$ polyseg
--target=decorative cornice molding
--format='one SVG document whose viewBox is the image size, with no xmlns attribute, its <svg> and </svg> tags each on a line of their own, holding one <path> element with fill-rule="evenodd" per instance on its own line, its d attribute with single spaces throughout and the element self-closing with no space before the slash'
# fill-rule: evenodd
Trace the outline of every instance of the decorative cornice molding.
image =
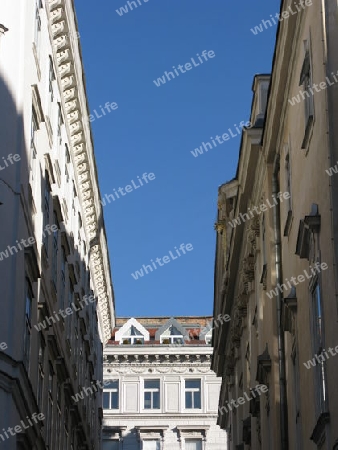
<svg viewBox="0 0 338 450">
<path fill-rule="evenodd" d="M 167 366 L 169 368 L 175 368 L 175 364 L 180 366 L 176 369 L 180 369 L 183 367 L 203 367 L 210 368 L 211 355 L 197 355 L 191 354 L 171 355 L 167 354 L 141 355 L 110 355 L 105 357 L 104 362 L 104 368 L 122 368 L 124 367 L 130 369 L 133 367 L 137 370 L 159 367 Z"/>
<path fill-rule="evenodd" d="M 83 107 L 82 97 L 86 98 L 82 79 L 78 80 L 78 74 L 82 75 L 82 64 L 74 54 L 70 37 L 70 30 L 77 27 L 67 13 L 67 0 L 49 0 L 49 17 L 51 37 L 54 48 L 54 58 L 61 94 L 63 106 L 66 113 L 65 122 L 69 132 L 71 152 L 80 196 L 82 200 L 81 204 L 85 220 L 83 222 L 87 239 L 90 244 L 90 256 L 91 266 L 94 274 L 93 279 L 95 295 L 98 299 L 98 309 L 102 331 L 102 338 L 105 345 L 111 337 L 111 332 L 114 320 L 113 313 L 113 294 L 111 284 L 108 259 L 105 254 L 106 250 L 102 241 L 104 235 L 101 231 L 102 223 L 98 222 L 102 214 L 98 199 L 96 176 L 93 166 L 93 153 L 91 136 L 87 118 L 88 118 L 87 103 Z"/>
</svg>

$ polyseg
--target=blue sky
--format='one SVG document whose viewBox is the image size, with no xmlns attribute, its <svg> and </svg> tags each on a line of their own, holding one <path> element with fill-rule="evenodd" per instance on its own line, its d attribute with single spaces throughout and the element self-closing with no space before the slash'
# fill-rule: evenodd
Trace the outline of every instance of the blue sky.
<svg viewBox="0 0 338 450">
<path fill-rule="evenodd" d="M 121 186 L 125 195 L 120 194 L 103 207 L 108 240 L 116 304 L 117 316 L 174 315 L 210 315 L 213 307 L 213 278 L 215 247 L 214 223 L 216 218 L 218 186 L 234 177 L 237 165 L 240 137 L 235 137 L 195 158 L 190 152 L 211 138 L 226 133 L 230 127 L 236 135 L 234 125 L 248 120 L 252 98 L 252 79 L 256 73 L 270 73 L 277 26 L 273 26 L 255 35 L 249 30 L 279 11 L 279 0 L 233 2 L 222 0 L 139 0 L 138 7 L 120 16 L 115 10 L 127 4 L 124 0 L 102 0 L 95 6 L 87 0 L 75 0 L 81 41 L 90 111 L 95 115 L 92 124 L 101 195 L 111 194 Z M 153 81 L 179 65 L 183 66 L 193 58 L 196 64 L 203 50 L 215 52 L 214 57 L 156 88 Z M 136 280 L 131 275 L 156 258 L 175 253 L 175 247 L 191 243 L 193 250 L 161 266 Z M 103 117 L 99 108 L 107 103 L 117 102 L 118 108 Z M 141 187 L 138 180 L 145 173 L 153 173 L 156 178 Z M 133 180 L 137 188 L 123 190 Z"/>
</svg>

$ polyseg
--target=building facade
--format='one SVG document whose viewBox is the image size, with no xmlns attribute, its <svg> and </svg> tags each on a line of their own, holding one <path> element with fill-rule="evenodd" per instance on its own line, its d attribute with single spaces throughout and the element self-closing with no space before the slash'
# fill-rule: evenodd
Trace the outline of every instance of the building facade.
<svg viewBox="0 0 338 450">
<path fill-rule="evenodd" d="M 149 317 L 126 319 L 118 318 L 112 338 L 104 352 L 104 374 L 105 386 L 103 396 L 103 450 L 226 450 L 226 434 L 216 423 L 220 382 L 210 368 L 211 348 L 211 318 L 201 317 L 188 317 L 170 318 Z"/>
<path fill-rule="evenodd" d="M 330 0 L 310 3 L 296 11 L 292 1 L 284 0 L 281 6 L 284 20 L 279 23 L 271 77 L 264 75 L 255 77 L 253 87 L 254 95 L 250 120 L 253 126 L 243 131 L 236 177 L 219 188 L 215 274 L 214 314 L 230 314 L 231 321 L 214 330 L 213 342 L 214 348 L 212 367 L 222 380 L 218 424 L 228 431 L 229 449 L 334 450 L 338 449 L 338 394 L 336 376 L 338 370 L 337 291 L 337 190 L 338 178 L 335 174 L 337 161 L 337 106 L 338 102 L 337 3 Z M 257 383 L 266 384 L 267 392 L 229 410 L 228 404 L 251 390 Z"/>
<path fill-rule="evenodd" d="M 74 402 L 74 396 L 84 388 L 103 381 L 103 347 L 110 338 L 114 323 L 114 301 L 106 239 L 88 111 L 77 23 L 72 0 L 3 0 L 0 5 L 0 100 L 3 112 L 0 124 L 0 266 L 1 291 L 0 338 L 0 447 L 4 449 L 97 450 L 101 449 L 102 390 Z"/>
</svg>

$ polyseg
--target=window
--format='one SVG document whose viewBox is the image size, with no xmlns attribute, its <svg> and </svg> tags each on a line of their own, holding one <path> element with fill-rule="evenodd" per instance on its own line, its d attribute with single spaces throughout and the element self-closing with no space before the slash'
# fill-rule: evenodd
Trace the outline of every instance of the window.
<svg viewBox="0 0 338 450">
<path fill-rule="evenodd" d="M 68 183 L 70 179 L 68 170 L 67 165 L 68 164 L 70 163 L 70 156 L 69 149 L 67 144 L 65 144 L 65 178 L 67 183 Z"/>
<path fill-rule="evenodd" d="M 38 372 L 37 393 L 37 397 L 38 405 L 41 412 L 43 408 L 43 399 L 44 377 L 44 368 L 45 348 L 45 344 L 43 340 L 41 333 L 39 336 L 40 347 L 39 345 L 38 364 Z"/>
<path fill-rule="evenodd" d="M 103 396 L 103 409 L 119 409 L 119 381 L 117 380 L 118 381 L 113 381 L 108 384 L 106 384 L 104 389 Z"/>
<path fill-rule="evenodd" d="M 41 23 L 40 10 L 42 7 L 41 0 L 37 0 L 36 2 L 35 11 L 35 19 L 34 38 L 35 49 L 36 51 L 37 57 L 39 57 L 40 50 L 41 30 Z"/>
<path fill-rule="evenodd" d="M 65 297 L 66 274 L 66 251 L 64 246 L 62 246 L 61 249 L 61 284 L 60 303 L 61 309 L 65 308 L 64 307 Z"/>
<path fill-rule="evenodd" d="M 31 139 L 30 148 L 31 146 L 30 155 L 30 165 L 31 185 L 33 181 L 34 181 L 35 177 L 37 153 L 36 146 L 37 148 L 37 139 L 38 123 L 36 115 L 34 109 L 32 109 L 31 130 Z"/>
<path fill-rule="evenodd" d="M 307 39 L 304 44 L 305 55 L 301 72 L 300 80 L 299 84 L 303 86 L 304 92 L 300 91 L 304 101 L 305 123 L 305 134 L 302 146 L 302 148 L 306 148 L 309 138 L 310 130 L 313 122 L 314 112 L 314 93 L 312 88 L 313 84 L 312 75 L 311 63 L 310 50 L 310 45 Z"/>
<path fill-rule="evenodd" d="M 145 380 L 144 383 L 144 409 L 159 409 L 160 407 L 160 380 Z"/>
<path fill-rule="evenodd" d="M 317 410 L 319 414 L 325 412 L 326 408 L 326 385 L 325 362 L 325 355 L 323 355 L 324 346 L 323 341 L 322 305 L 320 285 L 317 280 L 312 291 L 312 305 L 314 314 L 313 319 L 314 330 L 313 337 L 314 351 L 319 361 L 317 364 L 316 369 L 316 386 Z"/>
<path fill-rule="evenodd" d="M 61 105 L 62 104 L 58 103 L 58 119 L 57 130 L 58 144 L 61 145 L 62 137 L 61 135 L 62 131 L 63 120 L 62 116 Z"/>
<path fill-rule="evenodd" d="M 57 396 L 56 401 L 57 405 L 56 432 L 56 442 L 55 449 L 58 450 L 61 448 L 61 419 L 62 415 L 61 410 L 61 383 L 58 382 L 57 387 Z"/>
<path fill-rule="evenodd" d="M 185 380 L 185 408 L 188 409 L 201 409 L 201 380 L 199 379 L 191 379 L 189 380 Z"/>
<path fill-rule="evenodd" d="M 66 162 L 67 164 L 70 163 L 70 157 L 69 148 L 67 144 L 65 144 L 65 148 Z"/>
<path fill-rule="evenodd" d="M 210 333 L 209 331 L 208 334 L 205 335 L 205 341 L 207 345 L 211 345 L 212 341 L 212 332 L 210 329 Z"/>
<path fill-rule="evenodd" d="M 142 443 L 142 450 L 160 450 L 160 440 L 143 440 Z"/>
<path fill-rule="evenodd" d="M 55 289 L 57 289 L 58 271 L 58 236 L 59 224 L 56 212 L 54 210 L 54 225 L 56 225 L 57 229 L 53 233 L 53 248 L 52 269 L 52 278 L 54 285 Z"/>
<path fill-rule="evenodd" d="M 50 205 L 50 198 L 51 188 L 49 178 L 49 176 L 47 172 L 45 172 L 45 180 L 44 201 L 44 209 L 43 224 L 44 228 L 43 233 L 43 244 L 45 248 L 47 254 L 48 256 L 48 240 L 49 232 L 45 230 L 48 224 L 49 226 L 50 216 L 50 211 L 49 213 Z"/>
<path fill-rule="evenodd" d="M 162 338 L 161 336 L 161 341 L 159 341 L 163 344 L 182 344 L 184 343 L 183 338 L 182 336 L 163 336 Z"/>
<path fill-rule="evenodd" d="M 103 450 L 118 450 L 120 449 L 119 442 L 118 440 L 106 440 L 108 441 L 103 441 Z"/>
<path fill-rule="evenodd" d="M 53 424 L 53 392 L 54 376 L 54 372 L 53 367 L 51 362 L 49 360 L 49 365 L 48 386 L 48 405 L 47 426 L 47 441 L 50 446 L 52 443 L 52 439 L 51 441 L 52 436 Z"/>
<path fill-rule="evenodd" d="M 143 344 L 144 342 L 144 337 L 138 329 L 133 325 L 132 325 L 126 333 L 120 340 L 120 344 L 128 345 L 132 345 Z"/>
<path fill-rule="evenodd" d="M 26 277 L 25 288 L 25 317 L 24 352 L 24 364 L 28 372 L 29 368 L 30 354 L 31 332 L 32 325 L 31 324 L 32 311 L 33 293 L 30 281 Z"/>
<path fill-rule="evenodd" d="M 68 298 L 68 306 L 70 309 L 74 300 L 74 287 L 71 279 L 69 278 Z M 72 315 L 68 315 L 66 321 L 67 319 L 67 339 L 70 340 L 72 339 Z"/>
<path fill-rule="evenodd" d="M 262 217 L 261 225 L 262 235 L 262 254 L 263 262 L 262 260 L 263 266 L 267 264 L 266 245 L 266 231 L 265 216 L 263 212 Z"/>
<path fill-rule="evenodd" d="M 185 450 L 202 450 L 202 440 L 200 439 L 186 439 L 185 442 Z"/>
<path fill-rule="evenodd" d="M 288 207 L 288 211 L 292 209 L 291 204 L 291 196 L 292 198 L 291 191 L 291 170 L 290 153 L 288 152 L 285 159 L 285 164 L 286 192 L 288 192 L 290 194 L 290 198 L 286 200 L 286 203 Z"/>
<path fill-rule="evenodd" d="M 52 59 L 53 58 L 49 57 L 49 85 L 48 83 L 49 99 L 48 114 L 51 124 L 52 122 L 52 105 L 54 101 L 54 96 L 53 83 L 55 79 L 55 75 L 53 65 Z"/>
<path fill-rule="evenodd" d="M 285 144 L 284 149 L 285 147 L 285 168 L 284 175 L 285 191 L 289 193 L 289 198 L 285 200 L 285 205 L 286 221 L 284 231 L 284 236 L 288 236 L 290 231 L 292 220 L 292 180 L 291 161 L 290 148 L 289 144 Z"/>
<path fill-rule="evenodd" d="M 182 333 L 175 327 L 173 325 L 169 325 L 171 326 L 161 335 L 160 339 L 160 343 L 168 345 L 169 344 L 183 344 L 184 342 Z"/>
<path fill-rule="evenodd" d="M 69 437 L 69 428 L 68 424 L 69 420 L 69 409 L 67 405 L 65 405 L 64 412 L 64 448 L 67 449 L 68 449 Z"/>
</svg>

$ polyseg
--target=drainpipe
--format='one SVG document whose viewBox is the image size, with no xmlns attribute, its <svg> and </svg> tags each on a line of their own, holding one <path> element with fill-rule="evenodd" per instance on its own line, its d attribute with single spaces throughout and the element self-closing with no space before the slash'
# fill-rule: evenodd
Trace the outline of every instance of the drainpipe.
<svg viewBox="0 0 338 450">
<path fill-rule="evenodd" d="M 284 333 L 282 325 L 282 315 L 283 299 L 282 294 L 279 289 L 276 299 L 277 303 L 277 326 L 278 348 L 279 377 L 280 395 L 280 419 L 281 441 L 281 450 L 288 450 L 289 446 L 288 441 L 288 423 L 287 404 L 286 381 L 285 358 L 285 350 Z M 276 284 L 282 285 L 281 246 L 280 211 L 280 201 L 273 210 L 274 243 L 275 249 L 275 260 Z M 279 191 L 279 183 L 278 176 L 280 169 L 280 157 L 276 154 L 273 168 L 272 189 L 272 195 L 276 197 Z"/>
</svg>

